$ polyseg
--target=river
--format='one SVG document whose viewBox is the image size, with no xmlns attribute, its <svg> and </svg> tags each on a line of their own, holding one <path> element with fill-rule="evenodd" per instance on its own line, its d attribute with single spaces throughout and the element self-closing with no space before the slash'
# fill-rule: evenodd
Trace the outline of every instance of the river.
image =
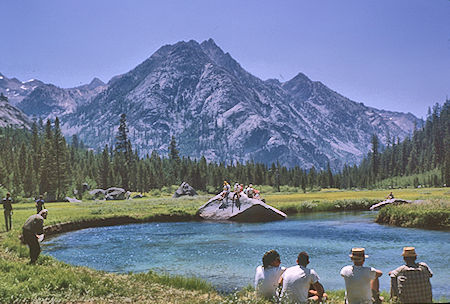
<svg viewBox="0 0 450 304">
<path fill-rule="evenodd" d="M 316 270 L 325 289 L 344 289 L 344 282 L 338 273 L 342 267 L 351 263 L 348 254 L 352 247 L 365 247 L 369 257 L 364 265 L 381 269 L 384 274 L 380 279 L 381 289 L 389 291 L 390 281 L 386 273 L 404 263 L 401 255 L 403 246 L 415 246 L 419 261 L 426 262 L 435 273 L 432 279 L 433 297 L 437 299 L 443 296 L 450 299 L 450 232 L 396 227 L 374 224 L 374 212 L 326 212 L 290 216 L 287 220 L 267 223 L 177 222 L 136 224 L 86 229 L 62 234 L 52 238 L 44 243 L 43 252 L 69 264 L 85 266 L 100 270 L 123 273 L 132 272 L 144 272 L 150 270 L 186 276 L 196 276 L 211 282 L 218 290 L 226 292 L 240 289 L 253 283 L 255 268 L 261 264 L 261 259 L 265 251 L 275 249 L 281 254 L 282 266 L 294 266 L 299 251 L 306 251 L 310 256 L 310 267 Z"/>
</svg>

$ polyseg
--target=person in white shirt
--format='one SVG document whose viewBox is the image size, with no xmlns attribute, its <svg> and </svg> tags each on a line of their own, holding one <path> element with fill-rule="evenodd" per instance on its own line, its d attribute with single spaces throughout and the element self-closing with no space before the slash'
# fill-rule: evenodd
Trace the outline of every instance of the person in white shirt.
<svg viewBox="0 0 450 304">
<path fill-rule="evenodd" d="M 277 289 L 280 283 L 280 278 L 286 268 L 280 266 L 281 262 L 280 256 L 276 250 L 270 250 L 265 253 L 262 259 L 264 265 L 256 267 L 255 282 L 255 287 L 256 293 L 258 297 L 263 297 L 267 299 L 276 300 L 277 296 Z"/>
<path fill-rule="evenodd" d="M 349 265 L 342 268 L 340 274 L 345 279 L 346 293 L 346 303 L 351 304 L 364 304 L 381 303 L 381 300 L 379 296 L 379 282 L 378 278 L 382 275 L 382 271 L 376 269 L 372 267 L 364 267 L 363 264 L 368 255 L 365 255 L 365 248 L 353 248 L 351 254 L 349 255 L 352 260 L 354 265 Z"/>
<path fill-rule="evenodd" d="M 319 281 L 319 277 L 315 270 L 306 267 L 309 263 L 309 255 L 304 251 L 299 253 L 296 266 L 290 267 L 282 274 L 282 287 L 281 298 L 288 303 L 306 303 L 309 301 L 321 301 L 324 291 L 322 284 Z M 308 299 L 308 293 L 309 292 L 311 284 L 314 289 L 316 294 Z"/>
</svg>

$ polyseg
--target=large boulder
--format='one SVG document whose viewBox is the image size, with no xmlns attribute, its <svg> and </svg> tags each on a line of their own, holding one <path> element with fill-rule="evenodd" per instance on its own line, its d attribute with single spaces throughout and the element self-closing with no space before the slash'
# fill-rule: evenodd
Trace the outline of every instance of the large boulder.
<svg viewBox="0 0 450 304">
<path fill-rule="evenodd" d="M 175 192 L 172 197 L 173 198 L 177 198 L 181 196 L 187 195 L 191 196 L 195 196 L 197 195 L 196 190 L 192 187 L 186 182 L 183 182 L 180 186 Z"/>
<path fill-rule="evenodd" d="M 89 192 L 89 194 L 95 199 L 104 199 L 105 197 L 106 191 L 102 189 L 94 189 Z"/>
<path fill-rule="evenodd" d="M 108 200 L 123 200 L 127 198 L 127 192 L 125 189 L 116 187 L 110 187 L 112 188 L 108 188 L 105 193 L 105 199 Z"/>
<path fill-rule="evenodd" d="M 393 198 L 394 199 L 388 199 L 379 203 L 373 205 L 369 208 L 371 211 L 375 211 L 380 209 L 385 206 L 390 205 L 395 205 L 411 203 L 411 202 L 412 201 Z"/>
<path fill-rule="evenodd" d="M 218 195 L 212 198 L 205 204 L 198 209 L 197 214 L 204 219 L 211 220 L 227 220 L 241 222 L 264 222 L 282 220 L 286 218 L 286 214 L 275 208 L 257 199 L 249 198 L 242 192 L 239 201 L 240 205 L 233 202 L 233 198 L 234 192 L 231 192 L 227 198 L 222 199 L 221 193 Z"/>
<path fill-rule="evenodd" d="M 82 201 L 75 198 L 67 197 L 65 197 L 64 201 L 72 203 L 81 203 Z"/>
</svg>

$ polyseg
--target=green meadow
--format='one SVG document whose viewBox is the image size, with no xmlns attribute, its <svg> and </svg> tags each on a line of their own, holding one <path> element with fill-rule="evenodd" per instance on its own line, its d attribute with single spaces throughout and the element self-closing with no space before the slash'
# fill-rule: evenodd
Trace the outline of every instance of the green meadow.
<svg viewBox="0 0 450 304">
<path fill-rule="evenodd" d="M 240 303 L 265 303 L 261 299 L 256 299 L 251 288 L 246 288 L 234 294 L 228 295 L 218 294 L 210 284 L 198 278 L 188 278 L 152 272 L 144 273 L 114 274 L 81 267 L 76 267 L 60 262 L 49 256 L 41 255 L 36 265 L 28 265 L 28 247 L 21 245 L 18 239 L 22 225 L 28 216 L 35 212 L 34 202 L 25 202 L 13 204 L 13 231 L 5 232 L 2 218 L 0 233 L 1 248 L 0 253 L 0 303 L 13 303 L 47 302 L 56 303 Z M 45 204 L 49 212 L 45 225 L 53 225 L 60 223 L 102 219 L 127 216 L 144 221 L 169 220 L 194 220 L 197 209 L 213 195 L 203 194 L 193 198 L 189 197 L 171 199 L 168 192 L 161 192 L 147 198 L 119 201 L 84 201 L 80 203 L 71 203 L 59 202 Z M 373 203 L 383 201 L 389 190 L 357 191 L 326 190 L 305 193 L 296 191 L 297 189 L 283 189 L 279 194 L 269 187 L 260 187 L 268 204 L 288 213 L 351 210 L 365 210 Z M 425 189 L 398 189 L 393 192 L 396 197 L 411 200 L 426 200 L 432 203 L 423 204 L 415 209 L 411 206 L 393 206 L 385 209 L 396 214 L 408 213 L 419 217 L 423 214 L 429 214 L 433 209 L 444 215 L 448 227 L 450 192 L 444 188 L 429 188 Z M 330 291 L 328 303 L 343 303 L 344 291 Z M 393 224 L 399 224 L 397 219 Z"/>
</svg>

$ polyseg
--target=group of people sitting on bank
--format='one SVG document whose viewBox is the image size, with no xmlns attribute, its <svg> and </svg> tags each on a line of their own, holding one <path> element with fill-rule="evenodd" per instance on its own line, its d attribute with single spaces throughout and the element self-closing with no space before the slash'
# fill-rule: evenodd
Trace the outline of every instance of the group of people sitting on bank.
<svg viewBox="0 0 450 304">
<path fill-rule="evenodd" d="M 303 251 L 299 253 L 297 259 L 297 265 L 287 268 L 280 266 L 281 262 L 280 255 L 273 249 L 264 254 L 262 259 L 263 265 L 257 267 L 255 277 L 255 287 L 257 295 L 276 302 L 287 303 L 317 303 L 324 302 L 327 296 L 315 270 L 306 267 L 309 263 L 309 254 Z M 391 280 L 391 298 L 400 303 L 432 303 L 432 291 L 430 280 L 433 274 L 429 267 L 424 263 L 416 263 L 417 254 L 414 247 L 404 247 L 402 254 L 405 264 L 389 272 Z M 339 273 L 344 278 L 346 290 L 345 296 L 347 304 L 364 304 L 381 303 L 383 299 L 379 293 L 379 279 L 382 275 L 382 271 L 363 265 L 367 256 L 364 248 L 353 248 L 350 255 L 353 265 L 344 266 Z"/>
</svg>

